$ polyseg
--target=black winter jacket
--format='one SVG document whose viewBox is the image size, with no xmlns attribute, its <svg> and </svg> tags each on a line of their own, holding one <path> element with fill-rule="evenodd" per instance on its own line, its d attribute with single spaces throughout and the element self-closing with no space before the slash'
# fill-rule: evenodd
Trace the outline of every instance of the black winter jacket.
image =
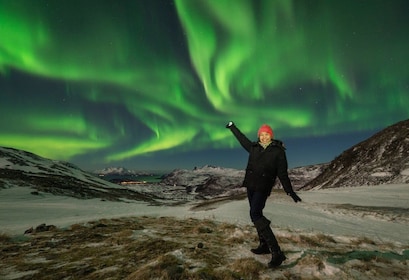
<svg viewBox="0 0 409 280">
<path fill-rule="evenodd" d="M 272 143 L 264 149 L 258 142 L 252 142 L 233 124 L 230 128 L 234 135 L 243 147 L 249 154 L 243 186 L 250 190 L 263 192 L 269 195 L 275 182 L 277 175 L 284 189 L 287 194 L 293 192 L 293 188 L 290 180 L 288 176 L 288 165 L 286 157 L 285 149 L 282 142 L 278 140 L 272 140 Z"/>
</svg>

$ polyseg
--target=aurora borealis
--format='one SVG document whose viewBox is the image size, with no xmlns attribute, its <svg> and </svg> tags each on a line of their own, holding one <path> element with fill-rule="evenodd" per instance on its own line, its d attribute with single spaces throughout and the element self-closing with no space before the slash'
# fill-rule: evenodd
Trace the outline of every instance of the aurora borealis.
<svg viewBox="0 0 409 280">
<path fill-rule="evenodd" d="M 403 0 L 332 0 L 258 0 L 154 0 L 150 1 L 128 0 L 47 0 L 0 0 L 0 145 L 27 150 L 48 158 L 71 161 L 88 170 L 95 167 L 124 165 L 130 168 L 149 169 L 166 169 L 208 164 L 244 167 L 244 158 L 236 141 L 224 126 L 227 121 L 233 120 L 243 132 L 255 138 L 258 127 L 265 122 L 273 127 L 276 137 L 287 142 L 289 163 L 315 163 L 332 159 L 349 146 L 398 121 L 408 118 L 409 108 L 409 1 Z M 335 144 L 331 151 L 318 148 Z M 238 158 L 243 161 L 233 163 Z"/>
</svg>

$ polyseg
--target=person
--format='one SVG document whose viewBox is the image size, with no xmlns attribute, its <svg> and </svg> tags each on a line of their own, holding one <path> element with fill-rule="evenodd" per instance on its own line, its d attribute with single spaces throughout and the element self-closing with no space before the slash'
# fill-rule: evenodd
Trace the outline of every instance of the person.
<svg viewBox="0 0 409 280">
<path fill-rule="evenodd" d="M 271 268 L 279 266 L 286 258 L 280 247 L 270 226 L 271 221 L 266 218 L 263 214 L 263 210 L 267 199 L 270 195 L 277 176 L 278 177 L 285 191 L 296 203 L 302 200 L 294 191 L 288 175 L 288 165 L 284 146 L 282 142 L 274 139 L 273 129 L 268 125 L 264 124 L 258 129 L 258 142 L 251 142 L 236 126 L 232 121 L 227 123 L 226 128 L 230 129 L 233 134 L 241 145 L 249 154 L 243 185 L 247 191 L 247 195 L 250 207 L 250 217 L 257 231 L 259 239 L 259 247 L 250 250 L 256 254 L 272 254 L 272 258 L 268 265 Z"/>
</svg>

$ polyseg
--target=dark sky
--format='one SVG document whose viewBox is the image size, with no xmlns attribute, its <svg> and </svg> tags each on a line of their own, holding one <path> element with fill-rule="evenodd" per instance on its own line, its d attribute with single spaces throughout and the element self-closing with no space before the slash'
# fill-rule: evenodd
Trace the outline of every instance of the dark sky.
<svg viewBox="0 0 409 280">
<path fill-rule="evenodd" d="M 245 168 L 246 155 L 229 131 L 224 128 L 227 121 L 232 120 L 254 141 L 260 124 L 267 123 L 273 127 L 276 137 L 286 143 L 290 167 L 330 161 L 344 150 L 391 124 L 409 117 L 409 0 L 280 1 L 224 0 L 154 0 L 150 1 L 60 0 L 0 0 L 0 146 L 19 148 L 53 159 L 70 161 L 88 170 L 110 166 L 124 166 L 131 169 L 158 170 L 199 166 L 206 164 L 238 168 Z"/>
</svg>

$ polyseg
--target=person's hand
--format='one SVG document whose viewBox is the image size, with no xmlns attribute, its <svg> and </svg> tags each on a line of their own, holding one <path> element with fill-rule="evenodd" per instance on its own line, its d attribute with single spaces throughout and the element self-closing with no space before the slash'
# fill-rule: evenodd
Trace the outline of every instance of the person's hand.
<svg viewBox="0 0 409 280">
<path fill-rule="evenodd" d="M 287 193 L 289 194 L 287 195 L 291 196 L 295 203 L 300 202 L 302 201 L 300 197 L 294 192 Z"/>
<path fill-rule="evenodd" d="M 231 121 L 230 121 L 226 124 L 226 128 L 229 128 L 235 124 Z"/>
</svg>

